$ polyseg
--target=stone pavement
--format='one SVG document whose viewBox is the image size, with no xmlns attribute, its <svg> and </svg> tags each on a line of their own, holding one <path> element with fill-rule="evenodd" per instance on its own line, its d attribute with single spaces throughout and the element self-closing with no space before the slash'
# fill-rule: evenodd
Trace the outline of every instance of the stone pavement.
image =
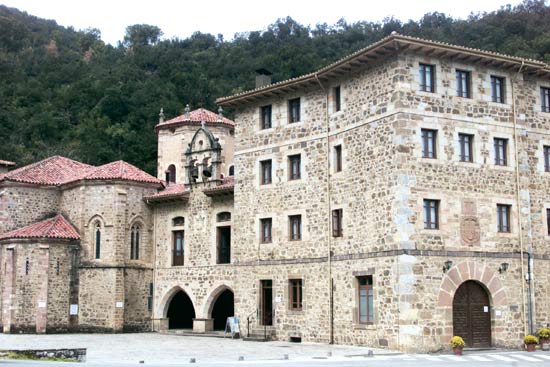
<svg viewBox="0 0 550 367">
<path fill-rule="evenodd" d="M 238 361 L 241 355 L 245 361 L 268 361 L 283 360 L 285 353 L 292 360 L 309 360 L 327 357 L 329 353 L 336 359 L 348 356 L 366 356 L 371 349 L 376 355 L 396 353 L 391 351 L 373 348 L 354 346 L 332 345 L 308 343 L 270 342 L 255 342 L 239 340 L 190 336 L 164 335 L 153 333 L 139 333 L 137 334 L 49 334 L 45 335 L 13 334 L 0 334 L 0 349 L 47 349 L 70 348 L 87 348 L 87 362 L 91 364 L 106 365 L 130 363 L 137 363 L 144 360 L 146 364 L 155 364 L 170 365 L 188 363 L 191 358 L 196 358 L 197 362 L 220 363 Z"/>
</svg>

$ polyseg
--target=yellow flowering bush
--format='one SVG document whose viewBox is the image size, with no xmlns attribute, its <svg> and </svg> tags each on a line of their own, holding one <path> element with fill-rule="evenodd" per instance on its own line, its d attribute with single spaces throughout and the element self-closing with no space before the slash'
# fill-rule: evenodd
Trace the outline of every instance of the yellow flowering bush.
<svg viewBox="0 0 550 367">
<path fill-rule="evenodd" d="M 541 328 L 537 333 L 539 337 L 539 338 L 544 339 L 549 339 L 550 337 L 550 328 Z"/>
<path fill-rule="evenodd" d="M 538 338 L 536 336 L 530 335 L 528 335 L 524 337 L 524 344 L 528 345 L 531 344 L 538 344 L 539 342 Z"/>
<path fill-rule="evenodd" d="M 453 336 L 450 341 L 450 344 L 452 348 L 464 348 L 465 344 L 464 339 L 459 336 Z"/>
</svg>

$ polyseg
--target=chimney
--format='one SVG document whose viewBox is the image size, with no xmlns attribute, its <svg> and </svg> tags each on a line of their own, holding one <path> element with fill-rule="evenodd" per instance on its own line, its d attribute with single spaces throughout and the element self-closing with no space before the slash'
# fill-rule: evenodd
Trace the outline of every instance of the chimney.
<svg viewBox="0 0 550 367">
<path fill-rule="evenodd" d="M 9 169 L 16 165 L 15 163 L 10 161 L 0 160 L 0 174 L 3 173 L 7 172 Z"/>
<path fill-rule="evenodd" d="M 260 88 L 271 84 L 271 77 L 272 73 L 264 68 L 261 68 L 256 70 L 256 88 Z"/>
</svg>

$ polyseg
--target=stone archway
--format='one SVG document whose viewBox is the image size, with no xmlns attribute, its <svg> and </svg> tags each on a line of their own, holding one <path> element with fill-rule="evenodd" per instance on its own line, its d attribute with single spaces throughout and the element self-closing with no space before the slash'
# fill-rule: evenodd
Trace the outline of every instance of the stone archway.
<svg viewBox="0 0 550 367">
<path fill-rule="evenodd" d="M 225 328 L 227 317 L 231 317 L 234 316 L 234 294 L 230 289 L 226 289 L 219 294 L 213 304 L 210 316 L 213 320 L 213 326 L 214 330 L 225 330 Z"/>
<path fill-rule="evenodd" d="M 167 305 L 166 317 L 168 318 L 168 329 L 193 329 L 193 321 L 196 316 L 193 303 L 187 293 L 182 290 L 178 290 L 172 297 Z"/>
</svg>

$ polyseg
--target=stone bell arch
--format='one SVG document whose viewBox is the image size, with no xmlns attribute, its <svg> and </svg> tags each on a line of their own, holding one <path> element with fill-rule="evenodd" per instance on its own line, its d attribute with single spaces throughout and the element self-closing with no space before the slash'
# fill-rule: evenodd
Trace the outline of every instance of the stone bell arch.
<svg viewBox="0 0 550 367">
<path fill-rule="evenodd" d="M 208 130 L 203 122 L 200 127 L 195 133 L 186 151 L 186 164 L 185 168 L 187 172 L 187 180 L 186 184 L 191 185 L 200 183 L 217 185 L 221 180 L 221 145 L 218 138 L 215 138 L 213 134 Z"/>
</svg>

